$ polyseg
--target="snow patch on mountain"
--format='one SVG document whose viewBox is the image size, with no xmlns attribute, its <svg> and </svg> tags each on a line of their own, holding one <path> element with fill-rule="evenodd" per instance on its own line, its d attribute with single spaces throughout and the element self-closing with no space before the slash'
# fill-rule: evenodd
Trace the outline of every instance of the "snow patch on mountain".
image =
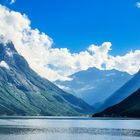
<svg viewBox="0 0 140 140">
<path fill-rule="evenodd" d="M 0 63 L 0 67 L 7 68 L 5 69 L 10 69 L 9 65 L 4 61 L 1 61 Z"/>
</svg>

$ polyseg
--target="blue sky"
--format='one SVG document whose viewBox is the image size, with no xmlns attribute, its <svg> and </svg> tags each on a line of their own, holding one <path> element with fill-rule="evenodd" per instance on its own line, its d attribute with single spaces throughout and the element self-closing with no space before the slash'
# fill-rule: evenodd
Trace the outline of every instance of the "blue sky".
<svg viewBox="0 0 140 140">
<path fill-rule="evenodd" d="M 127 72 L 134 75 L 140 68 L 140 5 L 140 1 L 132 0 L 33 0 L 0 0 L 0 35 L 4 35 L 4 39 L 2 42 L 12 41 L 17 50 L 27 61 L 32 69 L 42 76 L 52 81 L 58 80 L 69 80 L 69 75 L 82 70 L 86 70 L 91 67 L 95 67 L 101 70 L 109 70 L 114 69 Z M 27 18 L 24 14 L 25 14 L 29 17 Z"/>
<path fill-rule="evenodd" d="M 119 54 L 124 54 L 132 49 L 138 49 L 140 46 L 140 9 L 136 7 L 136 0 L 33 0 L 17 0 L 15 4 L 11 5 L 5 0 L 0 0 L 1 4 L 5 4 L 8 7 L 19 12 L 27 14 L 32 22 L 32 27 L 35 28 L 35 27 L 48 34 L 54 41 L 54 46 L 60 48 L 64 47 L 68 48 L 73 52 L 78 52 L 87 48 L 92 43 L 96 44 L 100 44 L 105 41 L 110 41 L 113 45 L 112 47 L 113 49 L 111 53 L 114 55 Z"/>
</svg>

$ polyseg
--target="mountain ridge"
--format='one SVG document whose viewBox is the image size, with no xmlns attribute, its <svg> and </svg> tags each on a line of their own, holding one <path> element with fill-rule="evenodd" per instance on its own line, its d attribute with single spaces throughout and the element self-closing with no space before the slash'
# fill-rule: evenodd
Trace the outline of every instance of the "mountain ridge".
<svg viewBox="0 0 140 140">
<path fill-rule="evenodd" d="M 61 116 L 70 115 L 68 116 L 75 115 L 79 115 L 91 113 L 93 110 L 93 108 L 87 104 L 82 100 L 70 94 L 65 92 L 56 86 L 48 80 L 41 77 L 35 72 L 30 68 L 27 62 L 24 58 L 23 56 L 19 55 L 14 46 L 12 42 L 10 42 L 6 44 L 0 43 L 0 62 L 2 62 L 6 65 L 0 65 L 0 115 L 56 115 L 63 115 Z"/>
<path fill-rule="evenodd" d="M 134 117 L 139 118 L 140 116 L 140 88 L 135 92 L 119 103 L 108 108 L 103 111 L 93 115 L 93 117 Z"/>
<path fill-rule="evenodd" d="M 132 78 L 132 76 L 125 72 L 121 72 L 113 69 L 114 70 L 100 70 L 96 68 L 90 68 L 87 70 L 81 71 L 74 74 L 69 77 L 73 80 L 69 81 L 56 81 L 56 85 L 59 85 L 61 88 L 61 86 L 65 88 L 66 86 L 66 90 L 64 91 L 70 91 L 68 92 L 72 93 L 78 97 L 82 98 L 85 101 L 89 104 L 94 106 L 95 107 L 100 106 L 101 103 L 105 100 L 118 89 L 130 79 Z"/>
<path fill-rule="evenodd" d="M 138 71 L 134 76 L 119 89 L 115 92 L 101 105 L 99 110 L 101 111 L 109 107 L 118 103 L 122 101 L 126 98 L 132 94 L 140 88 L 140 71 Z"/>
</svg>

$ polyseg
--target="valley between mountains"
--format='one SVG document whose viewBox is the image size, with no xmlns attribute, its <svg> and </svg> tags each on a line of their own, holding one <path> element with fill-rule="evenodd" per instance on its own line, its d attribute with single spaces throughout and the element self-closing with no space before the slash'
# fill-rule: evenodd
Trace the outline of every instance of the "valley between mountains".
<svg viewBox="0 0 140 140">
<path fill-rule="evenodd" d="M 90 68 L 84 71 L 79 72 L 69 76 L 73 80 L 66 81 L 62 81 L 58 80 L 53 83 L 48 80 L 41 77 L 35 72 L 31 69 L 24 57 L 19 54 L 16 50 L 12 42 L 5 44 L 1 43 L 0 46 L 0 115 L 18 115 L 31 116 L 41 115 L 48 116 L 82 116 L 94 114 L 93 116 L 105 116 L 140 117 L 140 72 L 134 75 L 131 75 L 125 72 L 114 70 L 100 70 L 96 68 Z"/>
</svg>

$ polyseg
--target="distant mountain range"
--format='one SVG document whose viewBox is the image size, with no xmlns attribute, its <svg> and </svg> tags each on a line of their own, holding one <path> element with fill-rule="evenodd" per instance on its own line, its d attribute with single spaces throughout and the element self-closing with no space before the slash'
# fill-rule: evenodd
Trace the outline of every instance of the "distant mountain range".
<svg viewBox="0 0 140 140">
<path fill-rule="evenodd" d="M 130 95 L 132 94 L 140 88 L 140 70 L 139 72 L 135 74 L 133 78 L 132 78 L 125 84 L 113 94 L 106 100 L 105 101 L 100 107 L 99 109 L 100 111 L 106 109 L 106 108 L 116 104 L 122 101 Z"/>
<path fill-rule="evenodd" d="M 85 101 L 89 104 L 92 105 L 97 108 L 109 97 L 117 90 L 121 87 L 129 80 L 134 76 L 132 76 L 125 72 L 121 72 L 116 70 L 100 70 L 96 68 L 90 68 L 87 70 L 78 72 L 70 76 L 70 78 L 73 80 L 69 81 L 58 81 L 54 82 L 59 86 L 62 87 L 65 91 L 69 92 L 78 97 L 79 97 Z"/>
<path fill-rule="evenodd" d="M 108 108 L 101 112 L 94 115 L 95 116 L 118 116 L 135 117 L 140 117 L 140 70 L 136 75 L 121 88 L 116 92 L 103 104 L 101 108 L 103 107 L 107 107 L 108 105 Z"/>
<path fill-rule="evenodd" d="M 108 117 L 106 116 L 111 117 L 140 117 L 140 89 L 138 90 L 124 100 L 118 104 L 114 105 L 115 106 L 110 107 L 102 112 L 100 113 L 98 113 L 92 116 L 96 117 L 106 117 L 104 116 Z"/>
<path fill-rule="evenodd" d="M 65 92 L 53 84 L 49 81 L 40 77 L 40 76 L 31 69 L 25 59 L 20 55 L 19 55 L 14 46 L 11 42 L 5 45 L 1 43 L 0 46 L 0 115 L 54 115 L 58 115 L 65 116 L 89 114 L 89 113 L 93 112 L 93 108 L 86 103 L 82 100 L 72 95 Z"/>
</svg>

